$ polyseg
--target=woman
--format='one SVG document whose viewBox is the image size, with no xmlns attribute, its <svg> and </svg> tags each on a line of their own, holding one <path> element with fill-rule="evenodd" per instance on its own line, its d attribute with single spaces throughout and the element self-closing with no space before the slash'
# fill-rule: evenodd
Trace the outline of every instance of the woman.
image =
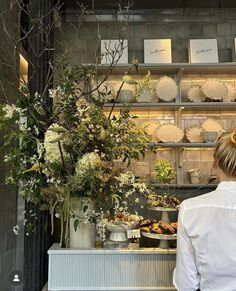
<svg viewBox="0 0 236 291">
<path fill-rule="evenodd" d="M 220 182 L 216 190 L 198 197 L 188 199 L 182 202 L 179 213 L 178 222 L 177 259 L 176 268 L 174 272 L 173 282 L 178 291 L 190 291 L 199 289 L 202 291 L 236 291 L 236 182 L 236 128 L 233 131 L 227 132 L 220 136 L 216 142 L 213 166 Z"/>
</svg>

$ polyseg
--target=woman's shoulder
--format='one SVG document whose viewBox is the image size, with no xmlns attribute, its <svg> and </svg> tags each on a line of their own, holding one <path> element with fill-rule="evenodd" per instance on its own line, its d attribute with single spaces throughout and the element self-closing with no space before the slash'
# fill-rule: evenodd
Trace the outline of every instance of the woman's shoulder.
<svg viewBox="0 0 236 291">
<path fill-rule="evenodd" d="M 216 190 L 195 197 L 186 199 L 181 203 L 181 208 L 188 209 L 196 208 L 198 207 L 202 207 L 213 206 L 216 202 L 217 204 L 217 192 Z"/>
</svg>

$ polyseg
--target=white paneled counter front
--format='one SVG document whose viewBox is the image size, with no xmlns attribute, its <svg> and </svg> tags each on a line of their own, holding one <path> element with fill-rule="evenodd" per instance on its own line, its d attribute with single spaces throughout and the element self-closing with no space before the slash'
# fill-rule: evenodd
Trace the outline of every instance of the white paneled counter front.
<svg viewBox="0 0 236 291">
<path fill-rule="evenodd" d="M 112 291 L 145 291 L 149 290 L 156 291 L 166 291 L 175 290 L 172 284 L 172 275 L 175 264 L 175 250 L 171 249 L 148 248 L 126 249 L 92 249 L 88 250 L 70 249 L 61 249 L 58 244 L 54 244 L 48 251 L 49 257 L 49 267 L 48 290 L 53 291 L 71 290 L 86 291 L 88 290 L 93 291 L 107 290 Z"/>
</svg>

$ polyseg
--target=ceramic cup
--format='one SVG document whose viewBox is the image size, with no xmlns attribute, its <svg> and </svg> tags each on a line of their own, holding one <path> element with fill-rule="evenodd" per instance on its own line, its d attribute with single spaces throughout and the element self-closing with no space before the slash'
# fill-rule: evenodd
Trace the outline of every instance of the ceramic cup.
<svg viewBox="0 0 236 291">
<path fill-rule="evenodd" d="M 191 185 L 192 184 L 199 184 L 201 180 L 201 176 L 200 169 L 198 168 L 193 168 L 195 169 L 191 169 L 187 171 L 189 175 Z"/>
<path fill-rule="evenodd" d="M 201 137 L 204 143 L 205 142 L 215 142 L 217 138 L 218 134 L 217 132 L 213 131 L 201 131 Z"/>
</svg>

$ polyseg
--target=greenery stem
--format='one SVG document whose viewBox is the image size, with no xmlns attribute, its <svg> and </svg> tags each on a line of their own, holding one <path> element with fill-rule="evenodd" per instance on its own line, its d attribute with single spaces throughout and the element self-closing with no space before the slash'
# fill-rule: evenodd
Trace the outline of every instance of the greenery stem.
<svg viewBox="0 0 236 291">
<path fill-rule="evenodd" d="M 65 172 L 66 170 L 66 168 L 63 154 L 61 144 L 59 140 L 58 143 L 58 144 L 61 157 L 62 163 L 64 170 Z"/>
</svg>

